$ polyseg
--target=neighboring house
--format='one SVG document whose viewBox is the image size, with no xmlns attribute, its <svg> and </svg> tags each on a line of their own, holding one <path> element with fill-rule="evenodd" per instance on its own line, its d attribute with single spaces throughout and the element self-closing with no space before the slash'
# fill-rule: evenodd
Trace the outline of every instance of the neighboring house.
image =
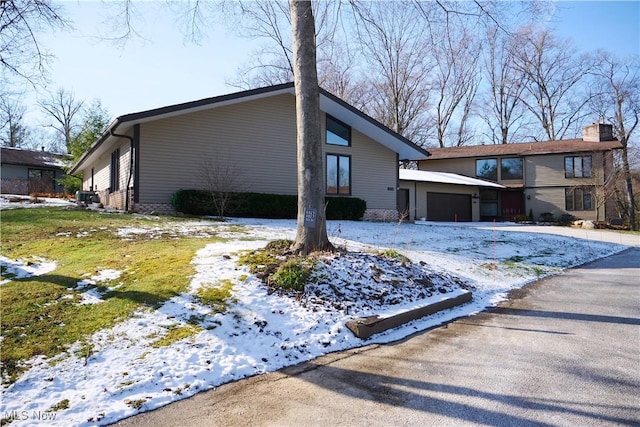
<svg viewBox="0 0 640 427">
<path fill-rule="evenodd" d="M 423 170 L 449 172 L 499 183 L 507 188 L 482 188 L 479 193 L 480 220 L 510 220 L 519 215 L 527 215 L 531 213 L 536 220 L 544 213 L 552 214 L 556 220 L 565 213 L 584 220 L 603 221 L 618 216 L 606 190 L 611 183 L 613 164 L 613 150 L 622 148 L 621 143 L 614 138 L 611 125 L 594 124 L 583 128 L 583 138 L 557 141 L 471 146 L 429 149 L 431 156 L 418 162 L 418 169 Z"/>
<path fill-rule="evenodd" d="M 223 164 L 227 167 L 217 169 L 239 174 L 242 185 L 239 191 L 296 195 L 297 190 L 296 129 L 295 94 L 293 84 L 289 83 L 119 116 L 101 137 L 73 167 L 71 173 L 83 175 L 83 189 L 96 191 L 103 205 L 138 212 L 172 213 L 171 196 L 180 189 L 203 188 L 201 176 L 207 170 Z M 359 197 L 367 202 L 366 219 L 397 219 L 398 161 L 424 159 L 429 153 L 328 92 L 320 90 L 320 99 L 326 196 Z"/>
<path fill-rule="evenodd" d="M 403 217 L 411 220 L 420 219 L 431 221 L 463 222 L 480 220 L 480 206 L 479 202 L 481 190 L 490 189 L 505 189 L 503 185 L 496 183 L 452 173 L 415 170 L 400 169 L 400 186 L 398 196 L 398 208 Z"/>
<path fill-rule="evenodd" d="M 25 195 L 33 193 L 64 193 L 64 187 L 57 181 L 64 176 L 63 167 L 69 165 L 71 161 L 71 156 L 47 152 L 43 150 L 39 151 L 8 147 L 2 147 L 0 152 L 1 174 L 1 181 L 0 192 L 4 194 L 14 194 Z"/>
</svg>

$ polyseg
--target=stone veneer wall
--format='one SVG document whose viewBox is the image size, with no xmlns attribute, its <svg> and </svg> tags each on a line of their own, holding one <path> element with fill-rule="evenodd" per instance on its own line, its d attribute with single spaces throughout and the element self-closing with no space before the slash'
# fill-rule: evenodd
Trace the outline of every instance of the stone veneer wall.
<svg viewBox="0 0 640 427">
<path fill-rule="evenodd" d="M 363 216 L 363 221 L 388 222 L 395 222 L 399 221 L 399 212 L 395 209 L 367 209 Z"/>
<path fill-rule="evenodd" d="M 137 203 L 133 206 L 133 210 L 138 213 L 150 214 L 163 215 L 176 215 L 177 211 L 169 204 L 163 203 Z"/>
</svg>

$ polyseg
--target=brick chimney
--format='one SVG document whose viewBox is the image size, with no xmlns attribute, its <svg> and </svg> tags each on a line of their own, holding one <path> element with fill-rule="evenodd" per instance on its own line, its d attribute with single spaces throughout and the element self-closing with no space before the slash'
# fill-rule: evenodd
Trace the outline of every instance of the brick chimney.
<svg viewBox="0 0 640 427">
<path fill-rule="evenodd" d="M 615 139 L 613 135 L 613 126 L 610 124 L 598 123 L 594 123 L 584 127 L 582 131 L 582 137 L 583 141 L 589 142 L 593 142 L 610 141 Z"/>
</svg>

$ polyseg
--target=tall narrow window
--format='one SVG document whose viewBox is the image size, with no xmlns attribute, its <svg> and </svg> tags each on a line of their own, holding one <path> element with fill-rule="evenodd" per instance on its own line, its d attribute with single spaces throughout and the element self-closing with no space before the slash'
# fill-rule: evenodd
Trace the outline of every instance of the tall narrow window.
<svg viewBox="0 0 640 427">
<path fill-rule="evenodd" d="M 326 114 L 326 143 L 332 145 L 351 146 L 351 128 L 347 125 L 336 119 Z"/>
<path fill-rule="evenodd" d="M 118 149 L 111 153 L 110 181 L 110 192 L 114 192 L 119 190 L 120 174 L 120 150 Z"/>
<path fill-rule="evenodd" d="M 565 178 L 587 178 L 592 177 L 592 156 L 572 156 L 570 157 L 565 157 Z"/>
<path fill-rule="evenodd" d="M 326 159 L 326 190 L 327 194 L 347 195 L 351 194 L 350 179 L 350 156 L 346 156 L 327 154 Z"/>
</svg>

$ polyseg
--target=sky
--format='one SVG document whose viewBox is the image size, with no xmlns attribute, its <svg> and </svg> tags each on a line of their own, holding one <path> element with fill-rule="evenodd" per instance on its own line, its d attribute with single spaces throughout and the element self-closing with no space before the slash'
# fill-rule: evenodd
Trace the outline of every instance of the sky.
<svg viewBox="0 0 640 427">
<path fill-rule="evenodd" d="M 371 344 L 392 342 L 459 317 L 472 315 L 507 298 L 507 292 L 545 276 L 559 274 L 562 270 L 639 245 L 637 236 L 593 230 L 551 226 L 524 226 L 511 223 L 426 223 L 407 224 L 342 221 L 326 222 L 331 242 L 352 252 L 326 255 L 302 299 L 271 293 L 254 274 L 236 264 L 239 251 L 261 248 L 270 240 L 295 237 L 296 220 L 229 219 L 226 223 L 207 219 L 163 222 L 149 218 L 146 223 L 109 230 L 123 239 L 216 235 L 225 241 L 203 245 L 192 261 L 195 271 L 187 291 L 166 301 L 156 309 L 142 309 L 113 327 L 99 331 L 82 342 L 93 350 L 85 359 L 80 341 L 63 353 L 49 359 L 39 355 L 26 362 L 29 368 L 12 386 L 1 385 L 0 413 L 15 418 L 11 426 L 46 425 L 36 417 L 48 414 L 46 426 L 84 426 L 110 423 L 142 411 L 147 411 L 228 382 L 290 366 L 332 352 Z M 364 342 L 353 335 L 344 325 L 350 319 L 375 315 L 387 317 L 465 293 L 470 287 L 473 301 L 374 335 Z M 50 304 L 71 300 L 78 304 L 105 304 L 100 286 L 117 289 L 122 271 L 97 266 L 66 295 Z M 56 272 L 55 260 L 39 259 L 17 260 L 0 257 L 7 277 L 0 286 L 12 286 L 10 276 L 27 278 Z M 231 280 L 234 292 L 225 312 L 217 313 L 194 297 L 203 289 Z M 188 337 L 165 346 L 153 345 L 172 330 L 193 327 L 194 321 L 200 329 Z M 409 258 L 413 263 L 378 259 L 370 255 L 391 247 Z M 19 206 L 0 197 L 0 210 Z M 98 229 L 64 235 L 80 239 Z M 66 400 L 68 409 L 44 412 Z"/>
<path fill-rule="evenodd" d="M 90 101 L 98 98 L 113 118 L 121 115 L 234 92 L 240 89 L 226 84 L 237 75 L 239 67 L 247 63 L 263 42 L 239 37 L 233 29 L 220 20 L 207 29 L 205 38 L 198 44 L 186 41 L 183 34 L 185 24 L 176 18 L 177 14 L 159 2 L 136 2 L 137 12 L 132 23 L 139 35 L 129 39 L 124 46 L 112 43 L 104 39 L 114 34 L 110 19 L 121 9 L 121 3 L 77 0 L 59 2 L 64 8 L 64 13 L 73 23 L 73 31 L 42 34 L 40 38 L 45 48 L 56 57 L 51 63 L 50 84 L 36 93 L 26 86 L 27 122 L 32 125 L 47 124 L 37 109 L 36 100 L 61 87 L 74 92 L 76 98 Z M 548 28 L 555 29 L 561 38 L 571 38 L 579 50 L 586 51 L 602 48 L 622 56 L 640 53 L 640 1 L 581 1 L 560 1 L 555 3 L 555 12 L 546 24 Z"/>
</svg>

